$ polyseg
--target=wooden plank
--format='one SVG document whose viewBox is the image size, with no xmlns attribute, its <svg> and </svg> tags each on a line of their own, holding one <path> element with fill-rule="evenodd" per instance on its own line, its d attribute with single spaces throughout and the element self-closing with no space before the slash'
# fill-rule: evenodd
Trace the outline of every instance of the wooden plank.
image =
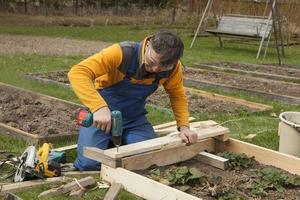
<svg viewBox="0 0 300 200">
<path fill-rule="evenodd" d="M 215 150 L 215 143 L 213 138 L 210 138 L 199 141 L 198 143 L 187 146 L 183 146 L 175 148 L 145 153 L 132 156 L 128 157 L 122 159 L 122 167 L 129 170 L 143 170 L 148 168 L 153 165 L 162 166 L 164 166 L 176 163 L 190 159 L 199 154 L 199 152 L 203 151 L 207 151 L 211 152 Z"/>
<path fill-rule="evenodd" d="M 221 84 L 214 83 L 206 81 L 197 81 L 187 78 L 184 79 L 184 84 L 187 85 L 195 87 L 207 86 L 212 87 L 218 88 L 218 89 L 222 88 L 223 90 L 232 92 L 233 91 L 237 92 L 238 91 L 248 92 L 254 94 L 258 96 L 261 96 L 269 99 L 283 101 L 288 102 L 294 104 L 299 104 L 300 102 L 300 98 L 298 97 L 283 95 L 271 93 L 268 93 L 260 91 L 249 89 L 237 87 Z"/>
<path fill-rule="evenodd" d="M 255 159 L 259 162 L 263 164 L 270 165 L 280 168 L 294 174 L 300 175 L 300 158 L 289 155 L 262 147 L 241 141 L 234 139 L 230 138 L 228 142 L 227 140 L 225 147 L 225 150 L 240 153 L 244 153 L 248 155 L 249 156 L 255 156 Z"/>
<path fill-rule="evenodd" d="M 186 145 L 179 136 L 178 132 L 173 134 L 170 134 L 166 136 L 153 139 L 140 142 L 119 147 L 119 151 L 117 152 L 116 148 L 108 149 L 109 150 L 104 150 L 104 154 L 112 158 L 122 158 L 124 157 L 133 155 L 152 151 L 157 150 L 173 148 L 180 146 L 184 146 Z M 215 127 L 210 127 L 203 129 L 195 130 L 195 131 L 198 135 L 198 141 L 208 138 L 226 134 L 227 133 L 229 133 L 229 129 L 221 126 L 213 126 Z"/>
<path fill-rule="evenodd" d="M 176 127 L 177 122 L 175 121 L 171 121 L 173 122 L 169 122 L 167 123 L 161 124 L 154 126 L 153 125 L 154 130 L 162 129 L 175 126 Z M 190 122 L 196 119 L 194 117 L 190 117 L 188 118 L 189 122 Z"/>
<path fill-rule="evenodd" d="M 111 167 L 113 167 L 115 168 L 120 166 L 120 160 L 119 160 L 110 156 L 105 155 L 104 150 L 94 147 L 84 147 L 83 154 L 85 157 L 101 162 L 101 163 Z M 116 148 L 113 149 L 116 151 Z"/>
<path fill-rule="evenodd" d="M 196 128 L 197 128 L 201 129 L 206 128 L 217 125 L 218 123 L 212 120 L 206 120 L 208 121 L 204 121 L 192 122 L 190 123 L 190 127 L 191 129 Z M 177 127 L 176 126 L 174 127 L 169 127 L 156 130 L 155 131 L 156 134 L 159 135 L 165 135 L 165 134 L 177 131 Z"/>
<path fill-rule="evenodd" d="M 198 63 L 194 65 L 197 67 L 205 70 L 207 69 L 211 71 L 219 71 L 224 72 L 235 73 L 243 75 L 247 75 L 249 76 L 275 80 L 284 81 L 296 82 L 300 82 L 300 78 L 297 77 L 292 75 L 288 76 L 283 75 L 273 74 L 261 72 L 250 71 L 241 69 L 237 69 L 223 66 L 218 66 L 211 64 Z M 271 71 L 273 67 L 274 66 L 269 66 L 269 70 Z M 291 71 L 295 71 L 296 72 L 300 70 L 298 70 L 290 69 Z M 264 67 L 263 65 L 261 66 L 256 66 L 259 67 Z"/>
<path fill-rule="evenodd" d="M 52 151 L 65 151 L 70 150 L 77 149 L 77 144 L 72 144 L 74 145 L 70 145 L 58 148 L 52 149 Z"/>
<path fill-rule="evenodd" d="M 122 189 L 123 188 L 122 184 L 118 183 L 116 183 L 114 182 L 109 189 L 104 198 L 104 200 L 116 200 L 119 193 Z"/>
<path fill-rule="evenodd" d="M 225 170 L 228 166 L 229 159 L 223 158 L 219 156 L 206 152 L 200 152 L 198 158 L 198 160 L 204 163 L 215 167 L 220 169 Z"/>
<path fill-rule="evenodd" d="M 38 186 L 60 181 L 63 182 L 69 180 L 70 180 L 70 178 L 62 176 L 61 177 L 57 177 L 42 179 L 21 182 L 4 185 L 1 187 L 0 188 L 0 193 L 11 192 L 23 191 L 29 188 L 35 187 Z"/>
<path fill-rule="evenodd" d="M 197 94 L 203 97 L 212 99 L 217 100 L 215 99 L 219 100 L 236 103 L 237 104 L 243 105 L 250 108 L 260 110 L 262 111 L 272 109 L 272 106 L 267 105 L 254 102 L 248 101 L 243 99 L 233 98 L 235 97 L 226 96 L 214 93 L 207 92 L 205 91 L 192 88 L 189 88 L 185 87 L 186 90 L 192 93 Z"/>
<path fill-rule="evenodd" d="M 101 170 L 101 175 L 102 179 L 110 183 L 117 182 L 122 184 L 125 190 L 143 198 L 149 200 L 156 200 L 160 199 L 169 200 L 201 200 L 196 197 L 163 184 L 155 181 L 122 168 L 112 168 L 106 165 L 102 165 Z"/>
<path fill-rule="evenodd" d="M 99 173 L 99 171 L 70 171 L 68 172 L 62 172 L 61 175 L 66 176 L 71 176 L 69 177 L 78 176 L 83 176 L 92 175 L 90 176 L 98 175 Z"/>
<path fill-rule="evenodd" d="M 43 192 L 38 195 L 38 199 L 39 198 L 43 197 L 44 198 L 60 194 L 65 194 L 71 191 L 76 191 L 85 187 L 95 184 L 95 181 L 93 177 L 89 176 L 78 180 L 76 179 L 73 181 L 62 186 L 57 188 L 53 188 L 49 190 Z"/>
</svg>

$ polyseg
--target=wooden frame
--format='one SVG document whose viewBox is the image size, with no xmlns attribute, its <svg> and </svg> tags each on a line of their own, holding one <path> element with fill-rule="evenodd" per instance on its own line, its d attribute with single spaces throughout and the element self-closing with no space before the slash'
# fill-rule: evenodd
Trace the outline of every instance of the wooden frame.
<svg viewBox="0 0 300 200">
<path fill-rule="evenodd" d="M 37 135 L 23 131 L 19 129 L 9 126 L 3 123 L 0 123 L 0 134 L 3 134 L 12 136 L 17 137 L 21 137 L 27 141 L 31 143 L 35 143 L 52 142 L 64 139 L 68 139 L 75 138 L 78 136 L 78 132 L 74 133 L 63 133 L 54 135 L 42 136 Z M 58 105 L 71 107 L 75 110 L 84 106 L 71 102 L 42 94 L 30 91 L 13 86 L 6 84 L 0 82 L 0 87 L 2 88 L 3 87 L 15 93 L 20 93 L 20 95 L 25 93 L 35 99 L 39 99 L 42 102 L 46 102 L 51 104 L 54 106 L 58 106 Z"/>
</svg>

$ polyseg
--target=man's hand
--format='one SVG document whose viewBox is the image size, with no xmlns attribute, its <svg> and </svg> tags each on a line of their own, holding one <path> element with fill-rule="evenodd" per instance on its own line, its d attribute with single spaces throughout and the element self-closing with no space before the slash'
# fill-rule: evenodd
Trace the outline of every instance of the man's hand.
<svg viewBox="0 0 300 200">
<path fill-rule="evenodd" d="M 196 143 L 198 138 L 197 137 L 197 133 L 191 130 L 187 127 L 186 126 L 182 126 L 181 128 L 180 126 L 180 136 L 184 141 L 185 142 L 189 144 L 191 144 Z"/>
<path fill-rule="evenodd" d="M 93 113 L 93 123 L 95 127 L 100 129 L 106 132 L 106 133 L 110 133 L 111 127 L 111 112 L 109 108 L 107 107 L 103 107 Z"/>
</svg>

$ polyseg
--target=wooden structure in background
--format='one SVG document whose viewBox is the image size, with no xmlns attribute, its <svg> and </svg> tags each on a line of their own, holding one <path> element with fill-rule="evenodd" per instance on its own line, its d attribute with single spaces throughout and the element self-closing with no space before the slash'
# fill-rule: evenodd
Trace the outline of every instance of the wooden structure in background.
<svg viewBox="0 0 300 200">
<path fill-rule="evenodd" d="M 256 58 L 259 58 L 263 44 L 266 42 L 265 49 L 264 57 L 265 57 L 271 36 L 274 31 L 275 39 L 275 44 L 277 52 L 279 65 L 281 65 L 281 56 L 284 56 L 284 47 L 282 35 L 281 30 L 281 25 L 277 5 L 277 0 L 270 0 L 271 4 L 270 12 L 268 16 L 258 16 L 236 15 L 224 15 L 218 19 L 215 13 L 213 4 L 214 0 L 209 0 L 203 13 L 191 43 L 190 48 L 192 48 L 196 38 L 202 26 L 204 26 L 205 31 L 212 34 L 217 36 L 219 39 L 220 46 L 223 47 L 221 36 L 225 36 L 252 39 L 259 39 L 260 43 L 257 54 Z M 215 29 L 206 29 L 206 24 L 207 18 L 211 9 L 212 9 L 217 26 Z M 266 3 L 266 10 L 269 2 L 268 0 Z M 281 51 L 278 49 L 281 48 Z"/>
</svg>

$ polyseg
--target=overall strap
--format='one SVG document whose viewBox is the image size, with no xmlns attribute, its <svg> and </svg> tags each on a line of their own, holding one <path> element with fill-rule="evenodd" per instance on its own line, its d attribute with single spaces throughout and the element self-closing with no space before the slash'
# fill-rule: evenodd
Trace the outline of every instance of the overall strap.
<svg viewBox="0 0 300 200">
<path fill-rule="evenodd" d="M 128 69 L 133 57 L 136 52 L 136 48 L 137 44 L 136 42 L 128 41 L 123 41 L 125 42 L 121 42 L 120 45 L 122 52 L 122 61 L 118 68 L 122 73 L 126 74 L 126 77 L 128 74 Z M 130 77 L 132 75 L 134 75 L 130 73 Z"/>
</svg>

